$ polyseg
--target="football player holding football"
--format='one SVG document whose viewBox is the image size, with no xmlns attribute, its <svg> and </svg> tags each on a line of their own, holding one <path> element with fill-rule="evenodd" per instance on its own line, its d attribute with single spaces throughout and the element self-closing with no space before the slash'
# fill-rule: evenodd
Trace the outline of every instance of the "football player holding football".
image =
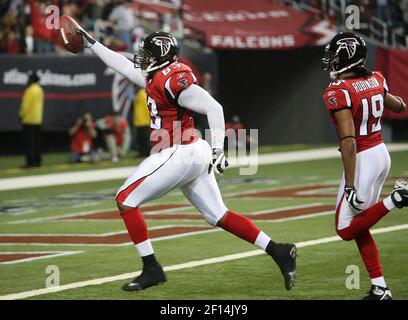
<svg viewBox="0 0 408 320">
<path fill-rule="evenodd" d="M 255 245 L 272 257 L 279 267 L 283 275 L 286 289 L 290 290 L 294 285 L 296 274 L 296 245 L 287 243 L 275 243 L 249 219 L 228 209 L 223 202 L 214 174 L 222 174 L 228 164 L 224 155 L 223 147 L 225 134 L 223 108 L 216 100 L 196 83 L 196 78 L 189 66 L 178 62 L 179 48 L 177 41 L 171 34 L 164 32 L 155 32 L 146 37 L 135 54 L 133 63 L 122 55 L 112 51 L 93 39 L 84 29 L 78 26 L 77 30 L 83 37 L 86 44 L 106 65 L 120 73 L 139 86 L 145 88 L 151 117 L 151 140 L 155 151 L 138 166 L 133 173 L 118 190 L 116 200 L 120 212 L 129 234 L 143 262 L 143 269 L 140 275 L 121 288 L 126 291 L 139 291 L 166 281 L 166 276 L 154 253 L 140 205 L 148 201 L 162 196 L 175 188 L 180 188 L 186 197 L 197 209 L 210 225 L 219 227 Z M 194 126 L 192 111 L 207 115 L 211 133 L 211 146 L 197 135 Z"/>
<path fill-rule="evenodd" d="M 402 99 L 389 93 L 386 81 L 381 73 L 368 70 L 364 67 L 367 56 L 367 47 L 363 39 L 353 33 L 345 32 L 336 35 L 326 47 L 322 61 L 323 69 L 329 71 L 333 81 L 324 92 L 323 99 L 326 107 L 330 113 L 332 121 L 336 126 L 340 141 L 340 150 L 343 162 L 344 172 L 338 194 L 336 206 L 336 231 L 342 239 L 348 241 L 354 239 L 358 247 L 361 256 L 371 279 L 371 288 L 368 295 L 363 299 L 390 300 L 392 296 L 384 278 L 379 258 L 377 247 L 370 233 L 369 229 L 388 213 L 394 209 L 408 206 L 408 186 L 405 180 L 396 180 L 392 194 L 382 201 L 378 202 L 382 187 L 390 169 L 390 156 L 381 136 L 382 132 L 381 121 L 384 108 L 397 113 L 402 112 L 406 109 L 406 105 Z"/>
</svg>

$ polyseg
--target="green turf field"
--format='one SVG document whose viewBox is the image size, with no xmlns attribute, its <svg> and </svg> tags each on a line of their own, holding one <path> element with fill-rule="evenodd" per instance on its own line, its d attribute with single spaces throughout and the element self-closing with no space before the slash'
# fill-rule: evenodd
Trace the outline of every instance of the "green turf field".
<svg viewBox="0 0 408 320">
<path fill-rule="evenodd" d="M 369 279 L 358 253 L 355 243 L 331 239 L 326 243 L 305 241 L 322 239 L 335 236 L 333 210 L 341 168 L 340 159 L 332 159 L 261 166 L 255 176 L 238 176 L 238 169 L 229 169 L 219 181 L 227 205 L 233 210 L 252 215 L 256 223 L 277 242 L 295 242 L 299 244 L 297 285 L 290 291 L 286 291 L 279 270 L 265 253 L 251 256 L 240 255 L 257 249 L 253 246 L 221 230 L 209 229 L 204 220 L 199 219 L 198 214 L 186 201 L 178 190 L 143 206 L 151 233 L 155 250 L 162 265 L 175 269 L 167 272 L 168 283 L 142 292 L 126 293 L 119 288 L 126 280 L 107 281 L 101 284 L 85 286 L 83 282 L 138 271 L 142 268 L 135 249 L 128 241 L 123 223 L 115 212 L 114 194 L 122 181 L 118 180 L 0 192 L 0 299 L 6 295 L 45 288 L 48 275 L 46 268 L 52 264 L 60 269 L 60 286 L 73 284 L 70 289 L 55 293 L 48 291 L 33 293 L 28 299 L 360 299 L 369 290 Z M 374 236 L 378 245 L 386 279 L 395 299 L 408 299 L 408 209 L 393 211 L 372 229 L 380 231 Z M 390 176 L 408 176 L 407 160 L 408 151 L 391 153 L 392 165 Z M 360 271 L 360 289 L 346 289 L 346 267 L 356 265 Z M 21 176 L 22 172 L 12 172 L 13 167 L 11 161 L 0 170 L 8 170 L 7 176 Z M 46 167 L 36 174 L 59 171 L 57 160 L 48 172 Z M 383 191 L 389 193 L 393 179 L 389 179 Z M 128 159 L 125 164 L 132 165 L 137 160 Z"/>
</svg>

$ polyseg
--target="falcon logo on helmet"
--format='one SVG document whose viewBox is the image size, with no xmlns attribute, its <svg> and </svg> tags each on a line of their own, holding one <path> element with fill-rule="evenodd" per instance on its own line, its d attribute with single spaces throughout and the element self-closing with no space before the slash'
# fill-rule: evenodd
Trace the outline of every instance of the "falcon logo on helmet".
<svg viewBox="0 0 408 320">
<path fill-rule="evenodd" d="M 339 46 L 337 50 L 338 51 L 345 49 L 348 55 L 348 58 L 352 58 L 355 54 L 359 43 L 356 38 L 344 38 L 337 41 L 337 45 L 339 45 Z"/>
<path fill-rule="evenodd" d="M 172 39 L 168 37 L 160 36 L 156 36 L 158 37 L 154 37 L 153 40 L 156 45 L 160 47 L 161 51 L 161 56 L 164 56 L 168 54 L 172 46 L 172 45 L 176 45 Z"/>
<path fill-rule="evenodd" d="M 339 32 L 325 48 L 323 56 L 321 61 L 323 70 L 327 70 L 330 71 L 330 76 L 333 80 L 337 79 L 338 75 L 354 68 L 363 67 L 367 57 L 367 47 L 363 39 L 359 36 L 351 32 Z"/>
<path fill-rule="evenodd" d="M 142 72 L 145 77 L 151 77 L 154 73 L 168 65 L 178 60 L 180 50 L 176 38 L 167 32 L 159 31 L 150 34 L 144 38 L 139 48 L 134 55 L 134 64 L 136 68 L 141 68 Z"/>
</svg>

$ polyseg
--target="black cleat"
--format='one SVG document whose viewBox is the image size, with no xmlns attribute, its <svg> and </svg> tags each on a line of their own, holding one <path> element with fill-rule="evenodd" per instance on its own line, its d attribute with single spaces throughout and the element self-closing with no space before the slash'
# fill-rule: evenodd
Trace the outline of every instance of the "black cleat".
<svg viewBox="0 0 408 320">
<path fill-rule="evenodd" d="M 391 195 L 391 198 L 396 207 L 401 208 L 408 206 L 408 182 L 402 179 L 397 179 L 394 185 L 394 190 Z"/>
<path fill-rule="evenodd" d="M 372 285 L 370 290 L 368 293 L 370 294 L 366 296 L 361 300 L 392 300 L 392 296 L 391 291 L 387 288 L 389 287 L 386 288 L 374 285 Z"/>
<path fill-rule="evenodd" d="M 166 275 L 160 265 L 153 268 L 144 268 L 141 274 L 129 283 L 123 285 L 122 288 L 125 291 L 138 291 L 143 290 L 150 287 L 161 284 L 167 281 Z"/>
<path fill-rule="evenodd" d="M 272 250 L 267 250 L 268 253 L 278 265 L 284 277 L 285 284 L 286 290 L 291 290 L 295 284 L 296 274 L 296 265 L 297 249 L 294 244 L 276 244 L 273 249 L 273 253 Z"/>
</svg>

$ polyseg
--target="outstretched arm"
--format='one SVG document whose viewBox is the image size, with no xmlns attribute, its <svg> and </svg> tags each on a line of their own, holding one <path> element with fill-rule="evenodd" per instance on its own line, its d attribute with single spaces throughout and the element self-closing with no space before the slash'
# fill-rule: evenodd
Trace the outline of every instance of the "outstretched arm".
<svg viewBox="0 0 408 320">
<path fill-rule="evenodd" d="M 118 72 L 140 87 L 145 88 L 145 79 L 142 74 L 141 70 L 138 68 L 134 68 L 134 64 L 128 59 L 122 55 L 109 49 L 91 37 L 83 28 L 78 26 L 77 32 L 81 34 L 88 44 L 87 45 L 107 66 Z"/>
<path fill-rule="evenodd" d="M 135 68 L 133 63 L 128 59 L 122 55 L 109 49 L 98 42 L 95 42 L 90 48 L 107 66 L 118 72 L 140 87 L 145 88 L 145 79 L 142 74 L 140 68 Z"/>
</svg>

